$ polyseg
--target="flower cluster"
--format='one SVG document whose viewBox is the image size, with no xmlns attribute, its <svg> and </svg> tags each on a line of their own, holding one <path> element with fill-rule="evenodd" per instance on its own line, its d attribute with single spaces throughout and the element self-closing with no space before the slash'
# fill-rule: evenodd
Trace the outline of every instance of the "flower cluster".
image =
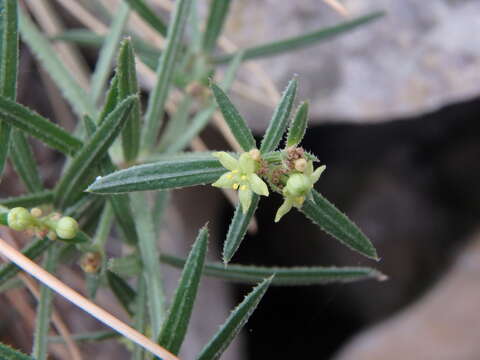
<svg viewBox="0 0 480 360">
<path fill-rule="evenodd" d="M 247 212 L 251 204 L 253 192 L 259 195 L 268 196 L 269 194 L 268 188 L 266 184 L 256 173 L 257 162 L 255 158 L 259 156 L 258 150 L 253 150 L 247 153 L 242 153 L 238 160 L 226 152 L 217 152 L 213 154 L 220 162 L 224 167 L 230 171 L 224 174 L 215 182 L 212 185 L 216 187 L 225 188 L 229 188 L 239 191 L 239 199 L 242 206 L 243 213 Z"/>
<path fill-rule="evenodd" d="M 20 207 L 15 207 L 8 212 L 7 219 L 8 226 L 13 229 L 19 231 L 29 230 L 33 231 L 40 237 L 48 236 L 52 240 L 56 239 L 57 236 L 63 239 L 72 239 L 77 235 L 79 228 L 77 221 L 71 217 L 67 216 L 62 217 L 58 214 L 54 213 L 42 218 L 42 211 L 38 208 L 32 208 L 29 212 L 26 208 Z"/>
</svg>

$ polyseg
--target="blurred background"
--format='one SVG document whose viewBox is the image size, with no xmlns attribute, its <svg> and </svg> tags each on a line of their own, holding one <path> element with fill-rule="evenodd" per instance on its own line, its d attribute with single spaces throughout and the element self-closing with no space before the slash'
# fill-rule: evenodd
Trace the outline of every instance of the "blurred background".
<svg viewBox="0 0 480 360">
<path fill-rule="evenodd" d="M 274 214 L 281 202 L 280 197 L 262 202 L 257 214 L 258 232 L 248 235 L 234 259 L 234 263 L 285 266 L 306 265 L 375 266 L 389 277 L 388 281 L 306 287 L 275 287 L 270 289 L 238 340 L 225 355 L 223 359 L 291 359 L 311 357 L 318 359 L 446 359 L 475 360 L 480 352 L 480 235 L 478 231 L 480 192 L 476 186 L 480 180 L 480 44 L 476 36 L 480 31 L 480 2 L 473 0 L 441 0 L 430 2 L 383 0 L 341 1 L 348 14 L 342 14 L 320 0 L 300 0 L 281 3 L 271 0 L 233 0 L 225 35 L 240 48 L 298 34 L 376 10 L 384 10 L 387 14 L 376 22 L 330 41 L 285 55 L 255 61 L 278 89 L 282 90 L 293 74 L 298 74 L 300 99 L 309 99 L 311 106 L 311 127 L 304 140 L 304 148 L 316 154 L 328 168 L 315 187 L 352 218 L 372 241 L 382 259 L 377 263 L 361 258 L 321 232 L 300 214 L 292 210 L 278 225 L 273 223 Z M 198 227 L 210 220 L 214 242 L 209 256 L 216 261 L 234 209 L 215 189 L 203 187 L 175 192 L 164 235 L 158 240 L 164 248 L 183 256 L 190 247 Z M 206 278 L 201 285 L 200 296 L 182 357 L 189 360 L 223 320 L 232 306 L 243 298 L 249 288 Z M 47 74 L 40 69 L 26 47 L 22 47 L 20 73 L 19 101 L 72 130 L 74 118 Z M 252 94 L 266 94 L 257 101 L 236 94 L 234 101 L 260 138 L 272 113 L 274 98 L 265 93 L 258 76 L 242 66 L 239 76 L 251 89 Z M 22 334 L 31 332 L 27 315 L 11 311 L 13 302 L 24 294 L 19 293 L 12 298 L 0 296 L 0 336 L 28 351 L 30 344 Z M 63 158 L 38 143 L 33 143 L 46 187 L 52 187 L 59 175 Z M 107 341 L 99 346 L 86 345 L 86 351 L 96 358 L 124 358 L 126 353 Z M 59 306 L 72 314 L 68 320 L 73 329 L 94 328 L 98 325 L 58 298 Z M 9 167 L 0 186 L 1 198 L 24 192 L 13 170 Z M 211 149 L 227 149 L 227 145 L 215 127 L 208 127 L 201 137 Z M 55 0 L 49 0 L 50 5 L 60 14 L 66 28 L 77 28 L 83 26 Z M 97 51 L 89 47 L 80 47 L 89 67 L 94 67 Z M 166 269 L 169 289 L 174 289 L 180 272 Z M 76 281 L 81 290 L 81 272 L 76 264 L 67 282 Z M 106 292 L 99 301 L 118 310 Z M 34 303 L 32 299 L 24 298 L 26 308 Z M 167 15 L 166 10 L 159 5 L 159 14 Z M 198 1 L 206 9 L 207 1 Z"/>
</svg>

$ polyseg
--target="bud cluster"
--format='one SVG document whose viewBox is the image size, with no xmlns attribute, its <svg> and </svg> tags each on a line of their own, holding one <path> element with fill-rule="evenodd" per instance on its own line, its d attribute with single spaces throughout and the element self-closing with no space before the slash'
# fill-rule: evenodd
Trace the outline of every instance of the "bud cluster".
<svg viewBox="0 0 480 360">
<path fill-rule="evenodd" d="M 22 207 L 14 207 L 8 212 L 7 221 L 9 227 L 17 231 L 30 231 L 40 237 L 48 236 L 50 239 L 54 240 L 58 237 L 64 239 L 72 239 L 77 235 L 79 228 L 77 221 L 71 217 L 67 216 L 62 216 L 56 212 L 43 217 L 41 209 L 37 208 L 32 208 L 30 211 Z"/>
</svg>

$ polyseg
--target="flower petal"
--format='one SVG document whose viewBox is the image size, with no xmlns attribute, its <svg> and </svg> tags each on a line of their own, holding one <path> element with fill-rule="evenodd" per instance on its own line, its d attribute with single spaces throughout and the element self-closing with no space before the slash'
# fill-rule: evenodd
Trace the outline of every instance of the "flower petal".
<svg viewBox="0 0 480 360">
<path fill-rule="evenodd" d="M 229 172 L 228 172 L 224 174 L 211 185 L 217 187 L 222 188 L 232 188 L 233 183 L 234 185 L 235 180 L 231 173 Z"/>
<path fill-rule="evenodd" d="M 277 222 L 287 213 L 290 211 L 293 205 L 291 199 L 287 198 L 285 198 L 285 200 L 277 211 L 274 222 Z"/>
<path fill-rule="evenodd" d="M 266 196 L 270 195 L 269 194 L 268 188 L 266 184 L 257 174 L 254 173 L 249 175 L 249 180 L 250 186 L 252 191 L 260 195 Z"/>
<path fill-rule="evenodd" d="M 255 169 L 255 162 L 249 153 L 243 153 L 240 157 L 239 162 L 239 166 L 241 171 L 246 174 L 250 174 L 254 173 Z"/>
<path fill-rule="evenodd" d="M 226 152 L 214 152 L 212 155 L 218 159 L 222 165 L 223 166 L 229 170 L 232 171 L 239 168 L 239 164 L 238 160 Z"/>
<path fill-rule="evenodd" d="M 326 167 L 327 166 L 323 165 L 319 167 L 312 173 L 311 177 L 312 184 L 315 184 L 319 179 L 319 178 L 323 172 L 326 168 Z"/>
<path fill-rule="evenodd" d="M 245 190 L 239 190 L 239 198 L 242 208 L 243 213 L 246 214 L 251 204 L 253 194 L 251 190 L 247 189 Z"/>
</svg>

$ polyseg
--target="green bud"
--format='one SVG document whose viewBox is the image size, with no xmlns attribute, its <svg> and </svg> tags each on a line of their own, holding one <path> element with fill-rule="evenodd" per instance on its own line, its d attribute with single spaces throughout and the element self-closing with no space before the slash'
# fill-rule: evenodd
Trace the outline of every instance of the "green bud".
<svg viewBox="0 0 480 360">
<path fill-rule="evenodd" d="M 284 190 L 287 194 L 295 196 L 303 196 L 307 194 L 311 190 L 313 186 L 311 179 L 307 176 L 303 174 L 292 174 L 287 181 L 287 183 Z"/>
<path fill-rule="evenodd" d="M 28 229 L 32 224 L 33 217 L 28 210 L 22 207 L 15 207 L 8 212 L 7 218 L 7 222 L 9 227 L 13 229 L 18 231 L 22 231 Z"/>
<path fill-rule="evenodd" d="M 79 229 L 79 226 L 76 220 L 71 217 L 66 216 L 61 218 L 56 225 L 55 231 L 60 238 L 67 239 L 71 239 L 75 237 Z"/>
</svg>

